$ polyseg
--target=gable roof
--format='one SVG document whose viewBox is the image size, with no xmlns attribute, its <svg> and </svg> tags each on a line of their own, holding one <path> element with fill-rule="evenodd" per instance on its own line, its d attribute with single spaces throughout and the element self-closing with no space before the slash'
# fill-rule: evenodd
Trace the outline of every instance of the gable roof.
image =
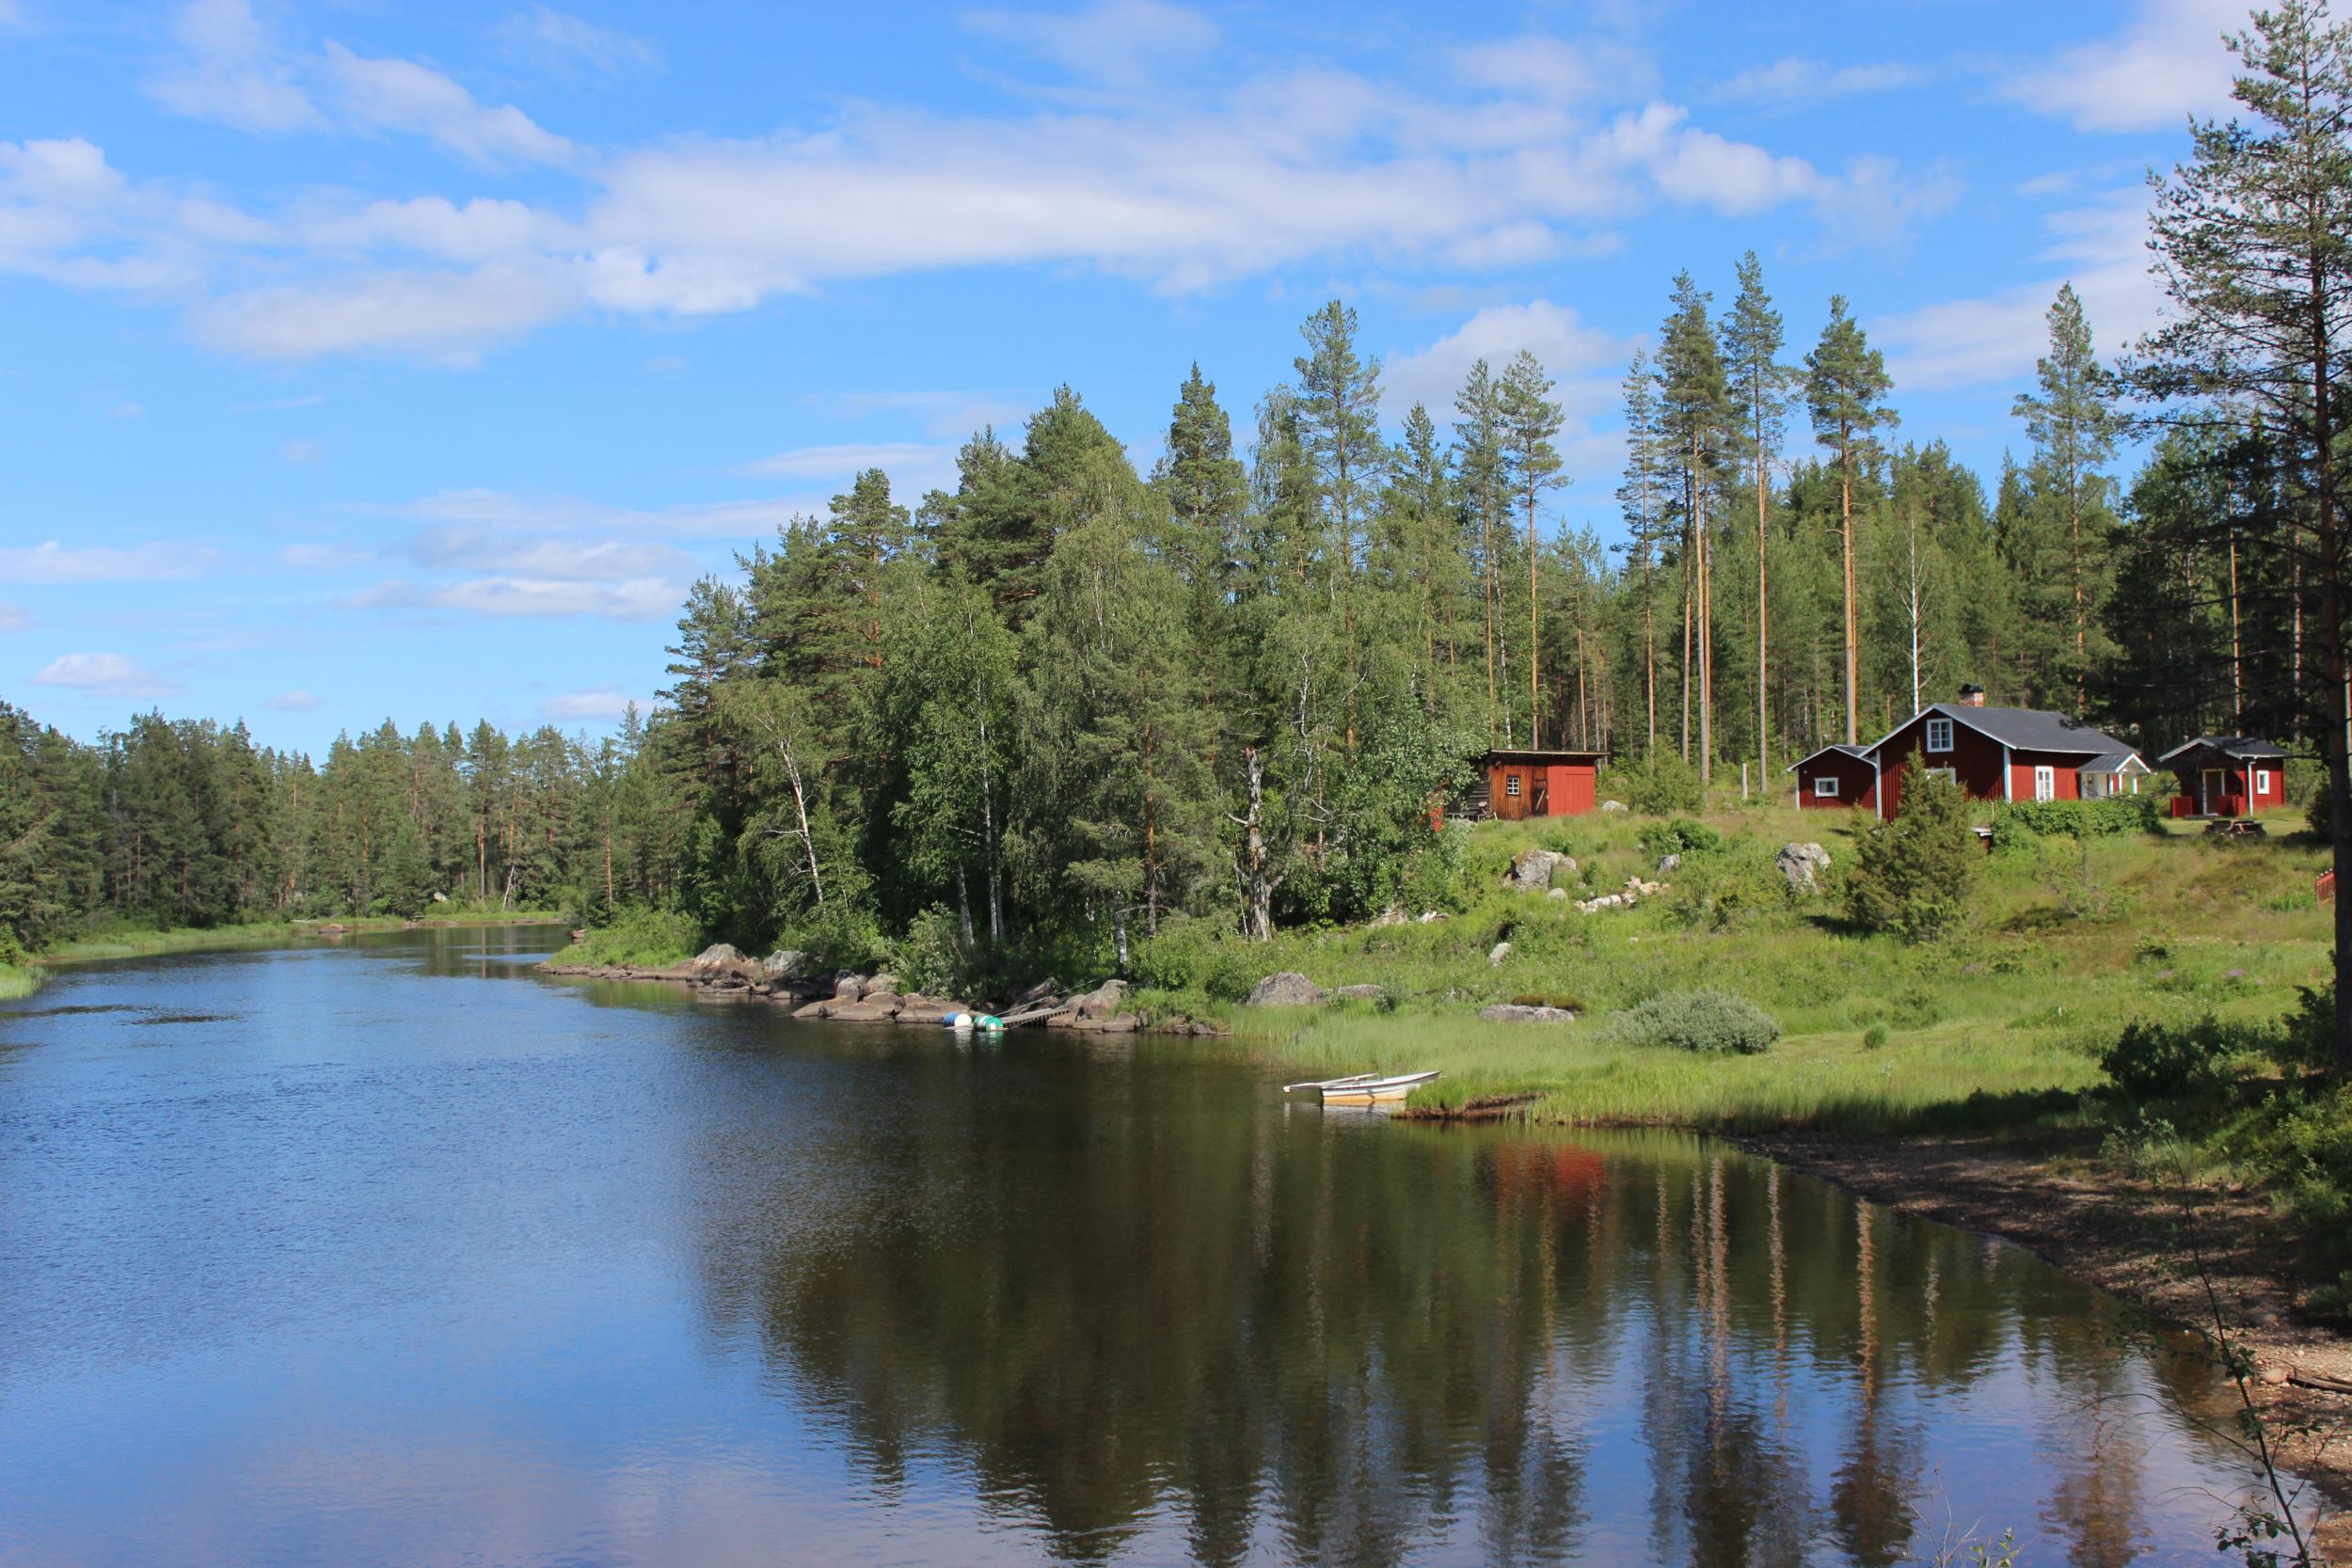
<svg viewBox="0 0 2352 1568">
<path fill-rule="evenodd" d="M 2152 771 L 2136 752 L 2126 751 L 2106 753 L 2090 758 L 2080 765 L 2078 772 L 2093 774 L 2125 774 L 2135 768 L 2142 774 Z"/>
<path fill-rule="evenodd" d="M 2163 754 L 2157 761 L 2169 762 L 2185 752 L 2201 748 L 2211 749 L 2226 755 L 2243 759 L 2284 759 L 2287 753 L 2275 744 L 2251 737 L 2199 736 Z"/>
<path fill-rule="evenodd" d="M 1839 752 L 1858 760 L 1867 761 L 1872 748 L 1867 746 L 1834 743 L 1824 746 L 1796 761 L 1784 769 L 1784 773 L 1794 772 L 1800 768 L 1830 752 Z"/>
<path fill-rule="evenodd" d="M 1874 744 L 1873 751 L 1918 719 L 1931 715 L 1952 719 L 2013 749 L 2090 755 L 2132 752 L 2124 742 L 2067 716 L 2043 710 L 1941 704 L 1931 705 Z"/>
</svg>

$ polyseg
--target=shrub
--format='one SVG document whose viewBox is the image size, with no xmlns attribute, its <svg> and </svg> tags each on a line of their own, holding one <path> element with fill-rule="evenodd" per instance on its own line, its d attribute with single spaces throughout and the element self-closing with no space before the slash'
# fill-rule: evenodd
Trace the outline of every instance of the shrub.
<svg viewBox="0 0 2352 1568">
<path fill-rule="evenodd" d="M 2332 1064 L 2335 989 L 2332 980 L 2316 987 L 2297 987 L 2299 1000 L 2296 1009 L 2285 1017 L 2277 1051 L 2280 1066 L 2290 1070 L 2325 1070 Z"/>
<path fill-rule="evenodd" d="M 977 945 L 964 935 L 960 919 L 945 907 L 936 905 L 914 915 L 903 936 L 891 945 L 887 964 L 905 990 L 951 996 L 976 988 L 981 977 Z"/>
<path fill-rule="evenodd" d="M 1757 914 L 1787 909 L 1793 895 L 1789 882 L 1779 873 L 1766 846 L 1757 840 L 1742 838 L 1729 841 L 1724 852 L 1688 858 L 1671 875 L 1672 891 L 1667 906 L 1670 916 L 1682 926 L 1722 930 L 1742 925 Z"/>
<path fill-rule="evenodd" d="M 1704 806 L 1704 792 L 1695 768 L 1670 752 L 1660 752 L 1642 764 L 1613 768 L 1604 781 L 1606 792 L 1618 796 L 1632 811 L 1656 816 L 1701 810 Z"/>
<path fill-rule="evenodd" d="M 1876 1051 L 1883 1048 L 1889 1042 L 1889 1032 L 1884 1025 L 1875 1024 L 1865 1031 L 1862 1040 L 1862 1047 L 1867 1051 Z"/>
<path fill-rule="evenodd" d="M 2130 1022 L 2099 1060 L 2117 1090 L 2133 1101 L 2173 1100 L 2214 1093 L 2234 1081 L 2237 1060 L 2251 1050 L 2265 1050 L 2273 1043 L 2244 1025 L 2226 1023 L 2208 1013 L 2190 1022 L 2142 1019 Z"/>
<path fill-rule="evenodd" d="M 1640 836 L 1639 842 L 1645 852 L 1653 856 L 1671 854 L 1695 855 L 1718 849 L 1724 840 L 1718 832 L 1703 823 L 1688 817 L 1676 817 L 1670 821 L 1646 828 Z"/>
<path fill-rule="evenodd" d="M 636 967 L 661 967 L 691 958 L 701 947 L 701 930 L 690 917 L 676 911 L 641 907 L 624 907 L 608 926 L 588 931 L 585 940 L 556 956 L 560 961 Z"/>
<path fill-rule="evenodd" d="M 1245 999 L 1260 975 L 1264 957 L 1251 953 L 1250 944 L 1204 922 L 1171 916 L 1162 921 L 1160 935 L 1136 943 L 1132 968 L 1136 982 L 1146 988 L 1174 991 L 1197 990 L 1216 1002 L 1237 1002 Z"/>
<path fill-rule="evenodd" d="M 2159 832 L 2163 818 L 2161 800 L 2153 794 L 2083 800 L 2010 801 L 1996 807 L 1993 821 L 1995 848 L 2037 838 L 2068 837 L 2082 839 L 2122 836 Z"/>
<path fill-rule="evenodd" d="M 1915 755 L 1903 776 L 1901 814 L 1890 822 L 1873 823 L 1862 832 L 1844 886 L 1848 915 L 1867 929 L 1895 933 L 1907 942 L 1926 941 L 1960 923 L 1981 856 L 1966 816 L 1964 800 L 1954 784 L 1928 773 Z"/>
<path fill-rule="evenodd" d="M 1661 993 L 1613 1018 L 1608 1029 L 1609 1037 L 1624 1043 L 1674 1048 L 1699 1053 L 1760 1053 L 1781 1034 L 1778 1022 L 1745 1000 L 1715 990 L 1698 989 Z"/>
</svg>

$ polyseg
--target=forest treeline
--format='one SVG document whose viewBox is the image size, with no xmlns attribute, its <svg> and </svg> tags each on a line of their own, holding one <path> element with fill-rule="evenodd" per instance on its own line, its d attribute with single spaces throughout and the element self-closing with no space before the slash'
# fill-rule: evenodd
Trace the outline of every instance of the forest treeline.
<svg viewBox="0 0 2352 1568">
<path fill-rule="evenodd" d="M 1617 475 L 1567 472 L 1553 379 L 1532 352 L 1471 366 L 1450 405 L 1384 423 L 1381 367 L 1337 300 L 1306 319 L 1291 375 L 1237 415 L 1197 364 L 1176 388 L 1159 458 L 1147 471 L 1067 387 L 1012 435 L 980 430 L 960 451 L 956 483 L 907 503 L 878 468 L 691 591 L 659 707 L 605 742 L 385 727 L 313 760 L 256 750 L 243 731 L 145 717 L 85 748 L 10 711 L 0 753 L 0 920 L 27 946 L 107 915 L 197 925 L 290 912 L 418 910 L 435 895 L 493 904 L 557 900 L 595 922 L 637 906 L 678 911 L 707 936 L 860 956 L 912 938 L 955 948 L 966 973 L 1126 967 L 1132 944 L 1180 919 L 1262 939 L 1277 926 L 1360 919 L 1436 896 L 1454 852 L 1430 813 L 1490 745 L 1592 748 L 1614 759 L 1608 789 L 1637 806 L 1692 804 L 1705 784 L 1778 792 L 1785 765 L 1824 741 L 1867 738 L 1972 679 L 1995 702 L 2084 713 L 2153 752 L 2201 729 L 2312 736 L 2342 729 L 2344 557 L 2335 499 L 2343 223 L 2298 230 L 2263 214 L 2327 208 L 2352 166 L 2266 153 L 2348 133 L 2283 85 L 2323 71 L 2341 100 L 2347 50 L 2323 7 L 2295 3 L 2239 45 L 2246 124 L 2200 126 L 2195 157 L 2158 196 L 2156 277 L 2182 315 L 2118 373 L 2071 286 L 2057 292 L 2014 460 L 1982 476 L 1899 420 L 1900 389 L 1843 297 L 1811 344 L 1792 344 L 1753 253 L 1731 269 L 1725 304 L 1686 273 L 1623 384 L 1628 461 Z M 1613 484 L 1621 528 L 1558 528 L 1559 491 Z M 2145 460 L 2125 483 L 2118 450 L 2136 418 Z M 2310 277 L 2317 292 L 2260 292 L 2246 277 Z"/>
</svg>

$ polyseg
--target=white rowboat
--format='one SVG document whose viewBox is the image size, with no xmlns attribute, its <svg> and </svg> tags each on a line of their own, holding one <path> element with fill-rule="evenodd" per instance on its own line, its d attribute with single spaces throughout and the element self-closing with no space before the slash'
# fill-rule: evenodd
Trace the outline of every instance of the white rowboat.
<svg viewBox="0 0 2352 1568">
<path fill-rule="evenodd" d="M 1438 1070 L 1399 1074 L 1368 1073 L 1330 1080 L 1306 1082 L 1284 1085 L 1284 1093 L 1313 1089 L 1319 1092 L 1325 1105 L 1365 1105 L 1404 1100 L 1413 1087 L 1441 1076 Z"/>
</svg>

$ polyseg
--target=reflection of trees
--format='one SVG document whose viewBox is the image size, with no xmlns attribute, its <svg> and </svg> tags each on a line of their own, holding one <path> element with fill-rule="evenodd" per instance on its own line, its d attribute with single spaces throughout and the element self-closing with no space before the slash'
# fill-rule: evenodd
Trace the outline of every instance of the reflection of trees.
<svg viewBox="0 0 2352 1568">
<path fill-rule="evenodd" d="M 944 1458 L 1001 1515 L 1042 1530 L 1058 1557 L 1099 1560 L 1172 1515 L 1198 1561 L 1232 1564 L 1258 1550 L 1323 1562 L 1392 1563 L 1461 1520 L 1489 1561 L 1549 1561 L 1572 1554 L 1588 1515 L 1592 1433 L 1631 1392 L 1649 1476 L 1651 1557 L 1661 1562 L 1794 1564 L 1827 1548 L 1856 1563 L 1894 1562 L 1909 1549 L 1926 1464 L 1915 1404 L 1890 1388 L 1965 1389 L 2018 1350 L 2026 1323 L 2082 1317 L 2081 1303 L 2033 1302 L 2052 1276 L 1968 1237 L 1858 1209 L 1845 1195 L 1677 1136 L 1583 1142 L 1339 1122 L 1278 1105 L 1194 1062 L 1143 1051 L 1076 1073 L 939 1054 L 892 1075 L 888 1115 L 800 1112 L 712 1133 L 702 1243 L 713 1333 L 751 1326 L 792 1396 L 822 1416 L 882 1485 Z M 2053 1502 L 2074 1541 L 2125 1541 L 2137 1494 L 2111 1459 Z"/>
</svg>

